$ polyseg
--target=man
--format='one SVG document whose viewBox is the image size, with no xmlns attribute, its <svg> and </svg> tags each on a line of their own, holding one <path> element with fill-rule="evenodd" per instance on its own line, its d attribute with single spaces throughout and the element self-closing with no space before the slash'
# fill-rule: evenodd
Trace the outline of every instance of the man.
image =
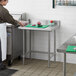
<svg viewBox="0 0 76 76">
<path fill-rule="evenodd" d="M 2 6 L 6 6 L 6 5 L 8 2 L 8 0 L 0 0 L 0 23 L 4 23 L 5 22 L 10 23 L 16 26 L 20 26 L 18 25 L 24 26 L 21 22 L 17 22 L 19 21 L 13 19 L 13 18 L 9 13 L 7 9 Z"/>
<path fill-rule="evenodd" d="M 10 23 L 17 27 L 20 26 L 24 26 L 21 22 L 17 22 L 19 21 L 13 19 L 13 18 L 9 13 L 7 9 L 2 6 L 6 6 L 6 5 L 8 2 L 8 0 L 0 0 L 0 23 L 6 23 L 4 22 Z M 1 54 L 2 56 L 1 51 L 1 39 L 0 41 L 0 70 L 4 70 L 6 68 L 4 64 L 3 66 L 2 59 L 2 58 Z"/>
</svg>

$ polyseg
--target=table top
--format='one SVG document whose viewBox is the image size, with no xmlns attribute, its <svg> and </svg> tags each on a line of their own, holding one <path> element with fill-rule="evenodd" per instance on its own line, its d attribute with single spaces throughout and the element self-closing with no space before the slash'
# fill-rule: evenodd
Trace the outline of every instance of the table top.
<svg viewBox="0 0 76 76">
<path fill-rule="evenodd" d="M 57 50 L 57 52 L 64 53 L 71 53 L 76 54 L 76 52 L 66 52 L 66 49 L 68 45 L 75 46 L 76 46 L 76 34 L 74 35 L 69 39 L 60 46 Z"/>
<path fill-rule="evenodd" d="M 53 26 L 49 26 L 46 28 L 39 28 L 27 27 L 18 27 L 19 29 L 30 30 L 34 30 L 38 31 L 36 30 L 41 31 L 51 31 L 56 29 L 59 28 L 59 25 L 55 25 Z"/>
</svg>

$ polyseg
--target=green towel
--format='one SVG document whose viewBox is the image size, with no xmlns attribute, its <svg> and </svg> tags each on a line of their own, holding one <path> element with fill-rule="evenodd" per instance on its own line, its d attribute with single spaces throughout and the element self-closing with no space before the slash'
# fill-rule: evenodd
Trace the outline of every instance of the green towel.
<svg viewBox="0 0 76 76">
<path fill-rule="evenodd" d="M 74 46 L 68 45 L 66 51 L 67 52 L 76 52 L 76 50 L 73 48 L 76 48 L 76 46 Z"/>
<path fill-rule="evenodd" d="M 28 27 L 39 28 L 46 28 L 50 25 L 43 25 L 40 27 L 37 26 L 39 25 L 33 26 L 31 25 L 33 24 L 29 24 L 24 27 Z"/>
</svg>

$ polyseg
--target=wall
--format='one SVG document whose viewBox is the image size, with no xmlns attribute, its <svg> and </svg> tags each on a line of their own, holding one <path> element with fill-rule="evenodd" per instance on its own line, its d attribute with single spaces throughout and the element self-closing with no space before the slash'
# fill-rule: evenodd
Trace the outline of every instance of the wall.
<svg viewBox="0 0 76 76">
<path fill-rule="evenodd" d="M 28 13 L 29 17 L 35 22 L 36 19 L 41 19 L 50 20 L 54 19 L 52 20 L 60 20 L 61 22 L 61 26 L 59 30 L 57 30 L 57 48 L 63 43 L 70 37 L 74 34 L 76 33 L 76 20 L 75 22 L 76 18 L 76 7 L 74 6 L 66 6 L 68 7 L 64 6 L 57 6 L 54 10 L 52 7 L 52 0 L 9 0 L 9 2 L 7 6 L 6 7 L 10 12 L 11 13 L 21 13 L 25 12 Z M 35 39 L 34 46 L 35 44 L 34 49 L 35 50 L 45 50 L 43 51 L 47 50 L 47 44 L 48 44 L 46 40 L 47 40 L 47 33 L 37 32 L 35 30 L 34 41 Z M 76 63 L 76 55 L 69 55 L 68 53 L 67 58 L 67 62 L 72 63 Z M 47 55 L 37 54 L 32 56 L 36 58 L 47 59 Z M 63 54 L 61 54 L 57 53 L 57 61 L 63 61 Z M 52 35 L 54 34 L 51 35 L 52 39 L 53 39 Z M 41 43 L 42 41 L 42 45 L 40 45 Z M 42 40 L 41 41 L 41 42 L 38 41 Z M 45 39 L 45 43 L 44 41 Z"/>
</svg>

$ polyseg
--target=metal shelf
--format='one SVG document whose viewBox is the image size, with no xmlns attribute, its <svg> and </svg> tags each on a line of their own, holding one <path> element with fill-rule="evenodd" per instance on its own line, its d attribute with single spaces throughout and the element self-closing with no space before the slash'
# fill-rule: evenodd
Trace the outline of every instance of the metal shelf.
<svg viewBox="0 0 76 76">
<path fill-rule="evenodd" d="M 53 0 L 53 8 L 55 8 L 55 6 L 76 6 L 76 0 Z"/>
</svg>

